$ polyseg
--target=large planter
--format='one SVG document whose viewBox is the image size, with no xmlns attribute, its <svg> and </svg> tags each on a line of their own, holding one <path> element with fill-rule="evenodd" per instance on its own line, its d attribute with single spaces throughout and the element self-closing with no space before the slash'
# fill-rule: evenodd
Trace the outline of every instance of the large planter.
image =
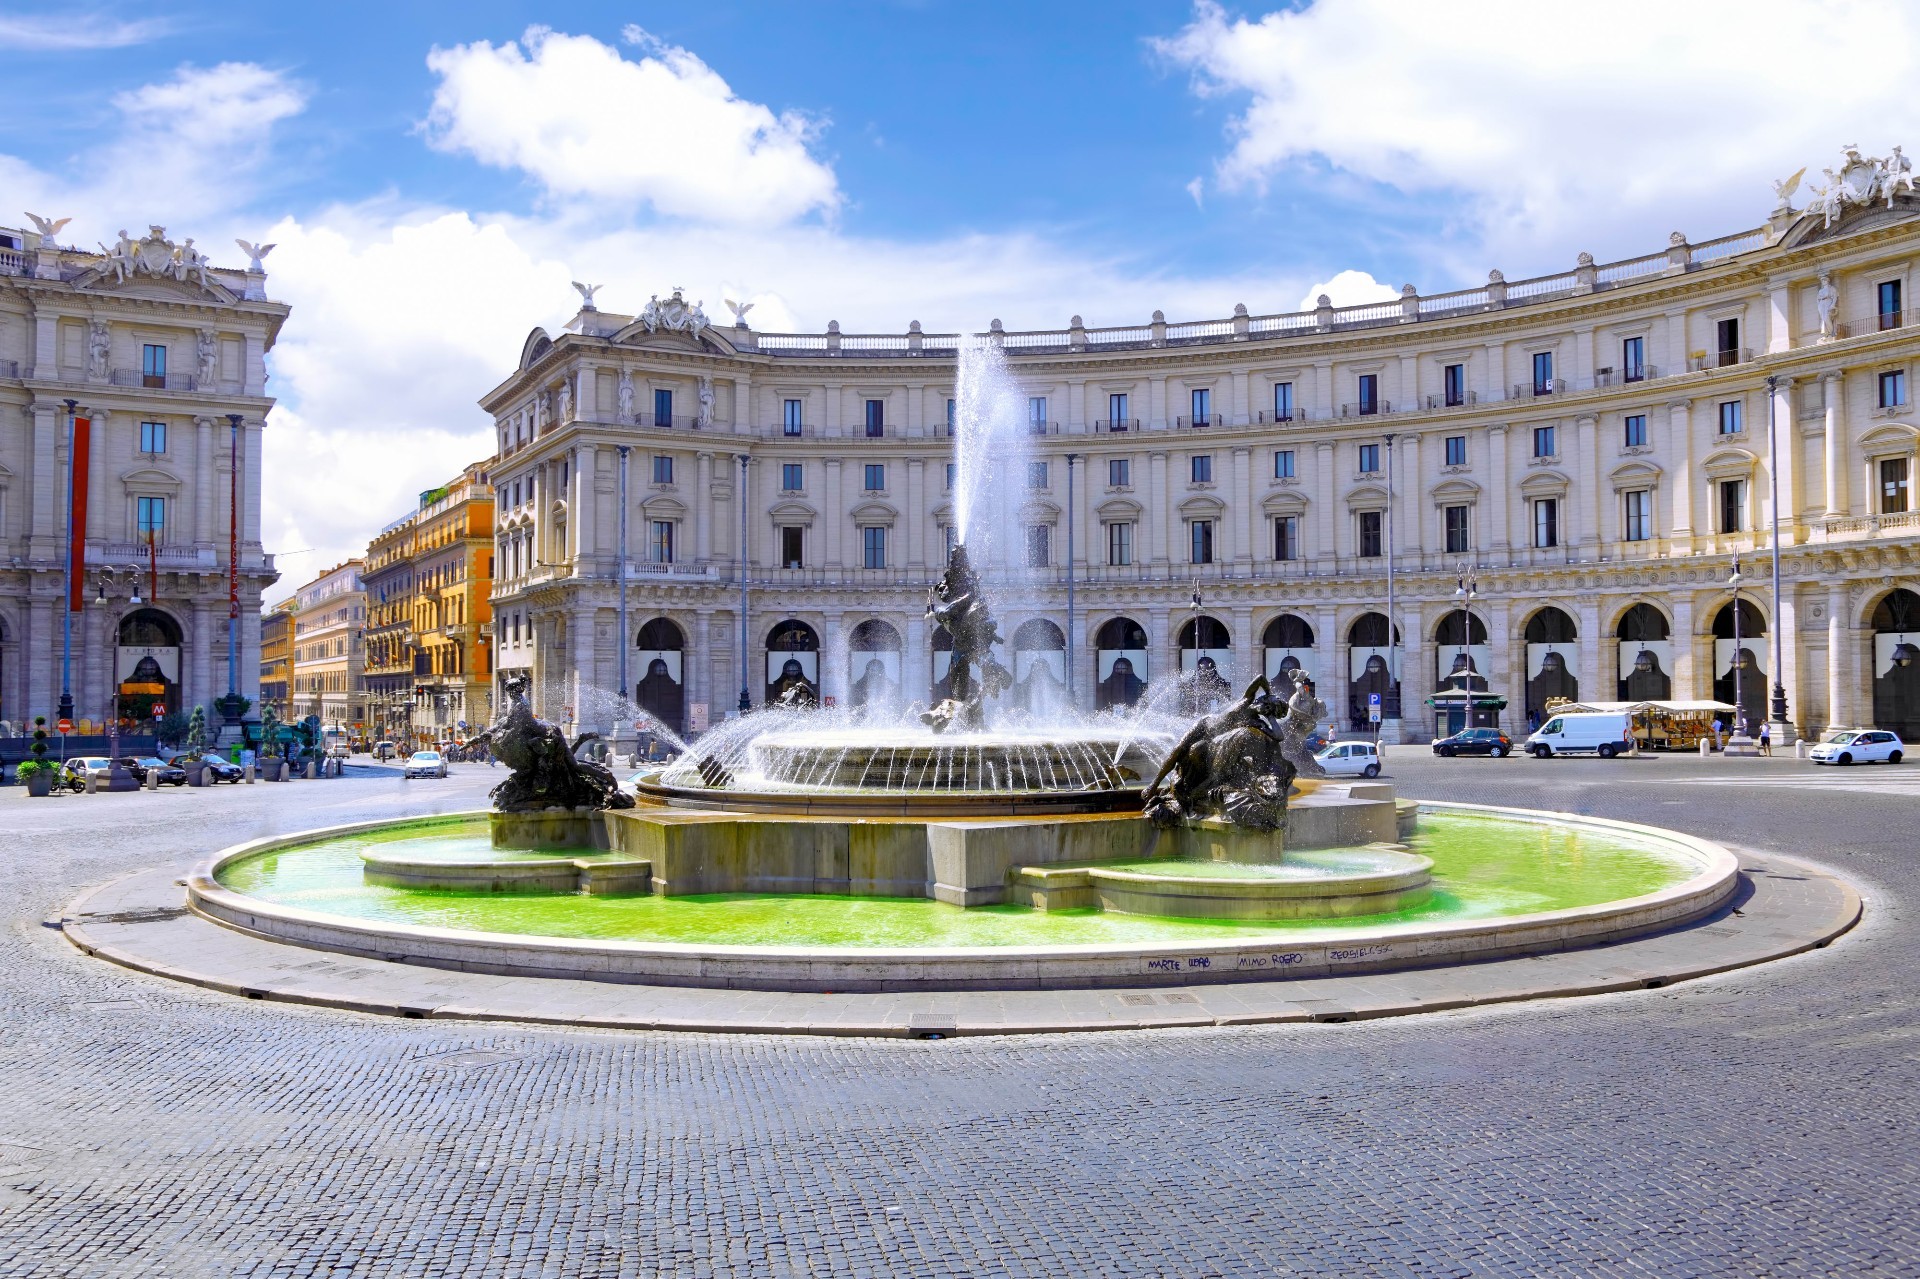
<svg viewBox="0 0 1920 1279">
<path fill-rule="evenodd" d="M 191 787 L 203 787 L 207 784 L 206 780 L 207 768 L 205 764 L 200 762 L 189 762 L 184 766 L 187 777 L 187 784 Z"/>
<path fill-rule="evenodd" d="M 31 773 L 27 780 L 28 793 L 30 797 L 48 797 L 51 793 L 53 775 L 51 771 L 43 769 Z"/>
</svg>

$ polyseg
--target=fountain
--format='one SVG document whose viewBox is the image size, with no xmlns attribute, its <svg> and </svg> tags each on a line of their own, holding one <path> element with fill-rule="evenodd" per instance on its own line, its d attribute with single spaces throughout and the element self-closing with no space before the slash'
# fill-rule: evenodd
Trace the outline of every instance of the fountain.
<svg viewBox="0 0 1920 1279">
<path fill-rule="evenodd" d="M 1162 679 L 1139 707 L 1093 715 L 1058 706 L 1038 714 L 1006 704 L 1013 674 L 994 652 L 1003 643 L 987 584 L 1015 599 L 1036 588 L 996 532 L 1012 528 L 1027 431 L 998 347 L 983 339 L 962 351 L 956 448 L 956 542 L 928 596 L 927 618 L 952 640 L 945 692 L 929 705 L 822 707 L 804 679 L 763 708 L 717 725 L 627 794 L 516 696 L 488 737 L 514 773 L 496 789 L 494 813 L 230 849 L 188 885 L 194 909 L 213 918 L 310 945 L 495 971 L 785 989 L 1128 984 L 1334 971 L 1559 948 L 1666 926 L 1716 909 L 1735 888 L 1732 858 L 1707 844 L 1623 824 L 1402 800 L 1387 783 L 1325 780 L 1304 743 L 1327 710 L 1298 671 L 1284 700 L 1263 676 L 1210 714 L 1173 714 L 1203 691 Z"/>
</svg>

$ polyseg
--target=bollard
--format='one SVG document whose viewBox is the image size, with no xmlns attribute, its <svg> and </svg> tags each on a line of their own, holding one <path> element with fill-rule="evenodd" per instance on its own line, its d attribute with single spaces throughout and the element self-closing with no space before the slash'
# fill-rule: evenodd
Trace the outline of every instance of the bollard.
<svg viewBox="0 0 1920 1279">
<path fill-rule="evenodd" d="M 98 793 L 97 775 L 95 770 L 89 769 L 86 772 L 85 793 L 90 794 L 94 794 Z"/>
<path fill-rule="evenodd" d="M 255 766 L 251 764 L 243 765 L 243 779 L 245 784 L 253 784 L 255 780 Z"/>
<path fill-rule="evenodd" d="M 1699 754 L 1703 757 L 1707 757 L 1711 755 L 1712 751 L 1711 739 L 1703 737 L 1699 743 Z"/>
<path fill-rule="evenodd" d="M 309 759 L 307 763 L 305 776 L 309 779 L 314 779 L 318 777 L 317 766 L 317 762 L 313 760 Z"/>
<path fill-rule="evenodd" d="M 148 768 L 145 778 L 144 788 L 150 791 L 157 791 L 159 784 L 159 770 L 155 768 Z"/>
</svg>

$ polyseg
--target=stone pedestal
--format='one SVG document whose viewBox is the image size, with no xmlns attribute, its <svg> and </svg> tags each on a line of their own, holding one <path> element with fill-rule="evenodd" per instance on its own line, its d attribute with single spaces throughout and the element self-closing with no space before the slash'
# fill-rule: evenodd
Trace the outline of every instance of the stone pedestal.
<svg viewBox="0 0 1920 1279">
<path fill-rule="evenodd" d="M 1758 746 L 1754 739 L 1743 734 L 1736 734 L 1726 740 L 1722 754 L 1727 757 L 1745 756 L 1749 757 L 1758 756 Z"/>
</svg>

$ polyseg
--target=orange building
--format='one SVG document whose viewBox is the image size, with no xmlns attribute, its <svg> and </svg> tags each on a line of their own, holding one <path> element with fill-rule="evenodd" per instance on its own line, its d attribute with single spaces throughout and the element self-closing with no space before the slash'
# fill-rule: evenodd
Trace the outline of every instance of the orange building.
<svg viewBox="0 0 1920 1279">
<path fill-rule="evenodd" d="M 417 741 L 458 742 L 486 727 L 492 718 L 491 610 L 494 546 L 494 495 L 488 476 L 491 461 L 470 465 L 450 484 L 423 494 L 412 524 L 412 562 L 413 732 Z"/>
</svg>

